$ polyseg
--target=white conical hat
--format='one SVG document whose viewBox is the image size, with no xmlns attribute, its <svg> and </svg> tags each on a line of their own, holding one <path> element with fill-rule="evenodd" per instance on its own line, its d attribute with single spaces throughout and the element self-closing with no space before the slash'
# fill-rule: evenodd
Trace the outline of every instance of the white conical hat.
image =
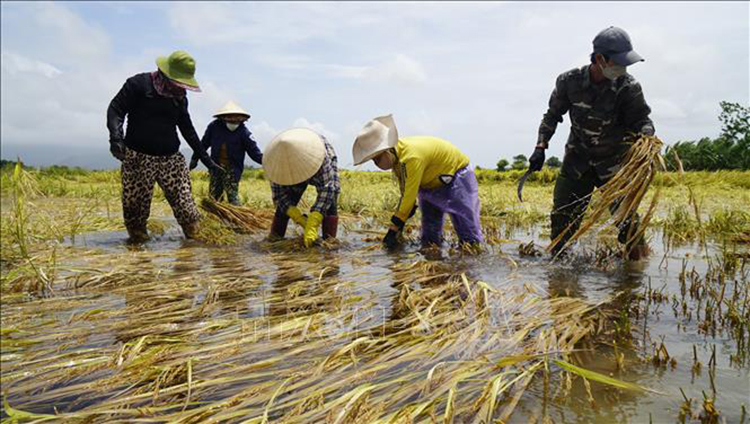
<svg viewBox="0 0 750 424">
<path fill-rule="evenodd" d="M 213 117 L 218 117 L 224 115 L 236 114 L 248 116 L 248 119 L 251 115 L 234 102 L 233 101 L 229 101 L 220 109 L 216 113 Z"/>
<path fill-rule="evenodd" d="M 398 139 L 398 134 L 392 114 L 377 117 L 367 123 L 360 132 L 355 141 L 353 149 L 354 166 L 359 165 L 373 158 L 383 151 L 396 146 Z"/>
<path fill-rule="evenodd" d="M 294 128 L 283 131 L 279 134 L 269 143 L 264 152 L 263 159 L 263 166 L 266 177 L 272 182 L 282 185 L 292 185 L 300 183 L 309 179 L 319 170 L 325 158 L 325 146 L 320 136 L 312 130 L 305 128 Z"/>
</svg>

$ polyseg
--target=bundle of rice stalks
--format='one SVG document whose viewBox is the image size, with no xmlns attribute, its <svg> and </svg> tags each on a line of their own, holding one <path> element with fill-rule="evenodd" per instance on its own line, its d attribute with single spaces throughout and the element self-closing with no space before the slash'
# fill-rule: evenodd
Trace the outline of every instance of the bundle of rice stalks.
<svg viewBox="0 0 750 424">
<path fill-rule="evenodd" d="M 237 242 L 237 238 L 236 233 L 223 222 L 213 215 L 209 215 L 202 218 L 200 222 L 200 227 L 197 234 L 196 233 L 195 238 L 205 243 L 215 245 L 230 245 Z"/>
<path fill-rule="evenodd" d="M 269 228 L 271 219 L 268 215 L 259 213 L 248 207 L 240 206 L 235 206 L 227 203 L 219 202 L 207 197 L 201 200 L 200 207 L 207 212 L 214 215 L 229 226 L 234 230 L 241 233 L 255 233 Z"/>
<path fill-rule="evenodd" d="M 599 229 L 602 225 L 596 226 L 603 215 L 609 211 L 612 213 L 611 219 L 618 228 L 630 222 L 638 222 L 637 211 L 652 181 L 657 173 L 666 169 L 665 163 L 661 153 L 663 142 L 656 136 L 641 136 L 630 148 L 618 172 L 605 184 L 595 192 L 588 208 L 588 213 L 584 218 L 579 228 L 567 241 L 560 251 L 572 244 L 593 228 Z M 645 215 L 641 218 L 639 226 L 631 225 L 631 230 L 627 237 L 626 249 L 632 248 L 633 242 L 639 239 L 644 234 L 658 203 L 661 187 L 657 187 L 647 211 Z M 570 226 L 553 240 L 547 248 L 549 253 L 567 234 L 570 230 Z"/>
</svg>

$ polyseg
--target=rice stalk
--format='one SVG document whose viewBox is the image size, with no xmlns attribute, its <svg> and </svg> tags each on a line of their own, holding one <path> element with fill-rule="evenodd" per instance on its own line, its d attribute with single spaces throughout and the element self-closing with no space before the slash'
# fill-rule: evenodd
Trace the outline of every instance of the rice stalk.
<svg viewBox="0 0 750 424">
<path fill-rule="evenodd" d="M 598 230 L 602 225 L 596 226 L 607 212 L 611 212 L 611 219 L 618 228 L 628 222 L 636 222 L 637 211 L 650 185 L 657 173 L 666 169 L 665 163 L 661 153 L 663 142 L 657 137 L 644 135 L 634 142 L 627 153 L 618 172 L 606 183 L 596 191 L 596 195 L 592 197 L 587 214 L 583 219 L 578 230 L 572 234 L 560 251 L 569 246 L 593 229 Z M 626 248 L 630 248 L 633 241 L 637 240 L 642 237 L 648 225 L 659 200 L 661 189 L 660 185 L 653 196 L 649 208 L 649 212 L 641 219 L 637 230 L 628 234 Z M 569 226 L 549 244 L 546 251 L 550 252 L 570 231 Z"/>
<path fill-rule="evenodd" d="M 237 232 L 253 234 L 270 227 L 270 217 L 266 214 L 262 214 L 249 207 L 243 206 L 238 206 L 214 200 L 209 197 L 204 197 L 200 203 L 200 207 L 207 212 L 214 215 Z"/>
<path fill-rule="evenodd" d="M 257 268 L 243 272 L 228 264 L 226 273 L 220 267 L 210 273 L 210 281 L 200 281 L 189 267 L 169 274 L 161 271 L 157 253 L 142 252 L 108 272 L 95 271 L 96 255 L 92 256 L 91 268 L 68 275 L 84 293 L 73 302 L 38 300 L 22 308 L 37 313 L 76 311 L 61 329 L 53 322 L 35 325 L 33 333 L 18 309 L 3 318 L 4 340 L 24 340 L 10 358 L 3 353 L 3 384 L 11 401 L 22 410 L 45 412 L 42 405 L 58 404 L 57 419 L 86 419 L 93 422 L 143 421 L 196 422 L 322 422 L 362 422 L 423 421 L 434 415 L 448 421 L 510 416 L 547 356 L 570 352 L 579 341 L 596 330 L 596 306 L 577 299 L 540 297 L 537 289 L 499 290 L 453 271 L 445 264 L 420 261 L 394 266 L 394 311 L 385 321 L 378 318 L 375 299 L 348 288 L 351 283 L 340 280 L 331 263 L 312 263 L 303 255 L 272 253 L 260 263 L 276 262 L 279 289 L 258 292 Z M 236 311 L 265 305 L 269 314 L 236 316 Z M 99 293 L 109 293 L 128 300 L 104 302 Z M 70 343 L 64 347 L 55 342 L 63 333 Z M 143 265 L 144 258 L 154 258 L 153 269 Z M 115 334 L 120 343 L 113 345 L 106 335 Z M 242 296 L 223 296 L 224 291 L 238 291 Z M 532 334 L 547 333 L 543 344 Z M 142 268 L 133 274 L 135 262 Z M 500 398 L 508 392 L 508 403 Z"/>
</svg>

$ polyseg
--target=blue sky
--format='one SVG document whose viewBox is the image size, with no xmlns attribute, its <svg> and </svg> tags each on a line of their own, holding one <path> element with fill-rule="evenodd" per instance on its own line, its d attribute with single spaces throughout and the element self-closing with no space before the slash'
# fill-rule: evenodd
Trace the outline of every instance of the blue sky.
<svg viewBox="0 0 750 424">
<path fill-rule="evenodd" d="M 467 153 L 475 165 L 491 167 L 499 158 L 532 151 L 539 123 L 558 73 L 586 64 L 595 33 L 611 24 L 627 29 L 638 52 L 647 59 L 628 70 L 642 83 L 658 134 L 667 143 L 719 134 L 719 101 L 727 100 L 750 105 L 750 8 L 747 2 L 675 2 L 653 3 L 623 2 L 480 2 L 476 3 L 280 2 L 121 2 L 2 2 L 2 57 L 0 133 L 3 149 L 31 159 L 49 146 L 106 153 L 108 136 L 105 125 L 106 105 L 129 75 L 155 69 L 154 58 L 182 48 L 194 56 L 203 93 L 190 94 L 190 108 L 196 128 L 201 135 L 215 110 L 228 100 L 235 100 L 253 114 L 249 124 L 262 149 L 276 133 L 293 126 L 308 126 L 325 134 L 333 142 L 343 167 L 352 167 L 351 144 L 359 129 L 374 116 L 392 112 L 401 135 L 431 134 L 448 139 Z M 550 154 L 561 157 L 568 129 L 567 118 L 553 139 Z"/>
</svg>

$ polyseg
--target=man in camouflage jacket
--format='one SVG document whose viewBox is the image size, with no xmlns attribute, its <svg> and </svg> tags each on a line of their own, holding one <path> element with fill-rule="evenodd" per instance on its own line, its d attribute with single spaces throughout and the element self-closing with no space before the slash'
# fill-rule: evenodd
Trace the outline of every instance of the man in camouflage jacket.
<svg viewBox="0 0 750 424">
<path fill-rule="evenodd" d="M 625 67 L 644 60 L 633 50 L 629 35 L 621 28 L 610 27 L 598 33 L 593 42 L 594 47 L 590 64 L 565 72 L 558 77 L 549 101 L 549 107 L 543 118 L 539 129 L 537 145 L 530 159 L 530 169 L 541 170 L 545 157 L 545 150 L 564 114 L 569 113 L 571 129 L 565 149 L 563 164 L 554 189 L 554 206 L 551 215 L 551 240 L 566 230 L 564 238 L 554 247 L 553 253 L 557 254 L 567 240 L 578 228 L 592 191 L 606 182 L 618 171 L 625 154 L 638 134 L 654 135 L 654 127 L 649 115 L 651 111 L 644 98 L 641 85 L 627 72 Z M 631 259 L 638 259 L 646 253 L 647 247 L 641 238 L 628 247 Z M 636 222 L 625 222 L 620 228 L 619 242 L 625 243 L 629 232 L 635 229 Z"/>
</svg>

